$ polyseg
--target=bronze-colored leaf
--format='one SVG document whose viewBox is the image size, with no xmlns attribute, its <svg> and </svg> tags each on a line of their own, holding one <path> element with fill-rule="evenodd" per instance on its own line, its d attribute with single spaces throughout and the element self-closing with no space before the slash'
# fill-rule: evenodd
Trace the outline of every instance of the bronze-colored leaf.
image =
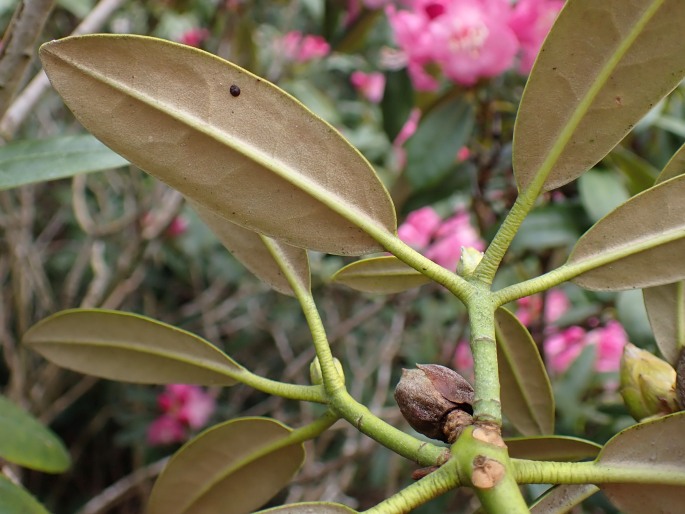
<svg viewBox="0 0 685 514">
<path fill-rule="evenodd" d="M 534 341 L 526 329 L 510 311 L 500 307 L 495 314 L 500 387 L 503 413 L 520 433 L 527 436 L 552 434 L 554 430 L 554 397 L 547 373 Z"/>
<path fill-rule="evenodd" d="M 173 456 L 155 484 L 148 505 L 146 514 L 248 514 L 263 505 L 288 483 L 299 469 L 305 457 L 303 444 L 288 444 L 285 440 L 292 430 L 275 420 L 263 418 L 239 418 L 210 428 L 186 444 Z"/>
<path fill-rule="evenodd" d="M 52 84 L 81 123 L 94 135 L 125 158 L 213 212 L 241 226 L 297 246 L 335 254 L 358 255 L 383 249 L 368 233 L 388 236 L 396 232 L 395 210 L 390 197 L 368 162 L 332 127 L 276 86 L 226 61 L 198 49 L 148 37 L 125 35 L 88 35 L 48 42 L 41 47 L 40 56 Z M 231 85 L 241 88 L 238 96 L 231 94 Z"/>
<path fill-rule="evenodd" d="M 656 184 L 660 183 L 685 173 L 685 144 L 683 144 L 672 157 L 660 173 L 656 180 Z"/>
<path fill-rule="evenodd" d="M 540 51 L 524 92 L 515 126 L 513 153 L 513 164 L 519 189 L 523 191 L 534 185 L 549 190 L 562 186 L 586 171 L 606 155 L 650 108 L 679 84 L 685 74 L 685 48 L 681 35 L 685 20 L 685 4 L 680 0 L 573 0 L 566 4 Z"/>
<path fill-rule="evenodd" d="M 332 276 L 331 280 L 345 285 L 353 289 L 364 292 L 389 294 L 402 292 L 429 283 L 430 279 L 393 256 L 386 256 L 356 261 L 342 268 Z"/>
<path fill-rule="evenodd" d="M 554 461 L 578 461 L 588 459 L 594 459 L 598 454 L 602 447 L 590 441 L 568 436 L 544 436 L 538 437 L 506 438 L 505 441 L 509 450 L 509 455 L 513 458 L 533 460 Z"/>
<path fill-rule="evenodd" d="M 598 491 L 598 487 L 592 484 L 564 484 L 553 487 L 549 490 L 532 505 L 530 509 L 530 514 L 567 514 L 575 506 Z"/>
<path fill-rule="evenodd" d="M 210 343 L 191 333 L 143 316 L 118 311 L 75 309 L 59 312 L 41 321 L 28 330 L 23 338 L 23 342 L 52 362 L 66 368 L 83 373 L 109 379 L 136 383 L 155 384 L 183 383 L 205 385 L 234 385 L 243 368 Z"/>
<path fill-rule="evenodd" d="M 641 469 L 652 476 L 651 483 L 600 484 L 601 489 L 624 514 L 671 513 L 681 512 L 685 501 L 685 440 L 682 436 L 685 432 L 685 411 L 651 421 L 637 424 L 622 431 L 607 442 L 597 459 L 598 464 L 621 467 L 634 471 Z M 654 474 L 663 474 L 662 482 L 671 482 L 667 485 L 654 483 Z"/>
<path fill-rule="evenodd" d="M 568 263 L 589 269 L 572 280 L 585 289 L 612 291 L 653 286 L 674 282 L 685 278 L 685 261 L 681 258 L 685 250 L 685 205 L 682 200 L 685 194 L 685 176 L 679 176 L 636 195 L 595 224 L 578 242 L 569 257 Z"/>
<path fill-rule="evenodd" d="M 265 282 L 277 291 L 283 294 L 294 296 L 294 293 L 282 270 L 265 244 L 263 238 L 267 237 L 254 232 L 229 221 L 195 202 L 189 202 L 193 208 L 231 254 L 256 276 Z M 281 249 L 281 253 L 286 257 L 291 268 L 294 269 L 303 287 L 309 291 L 311 282 L 308 259 L 306 250 L 288 245 L 276 240 L 270 240 Z"/>
<path fill-rule="evenodd" d="M 685 285 L 683 281 L 643 289 L 644 302 L 651 327 L 658 347 L 665 359 L 674 366 L 681 348 L 685 347 Z"/>
<path fill-rule="evenodd" d="M 256 514 L 333 514 L 345 514 L 356 513 L 357 511 L 340 504 L 325 502 L 308 502 L 306 503 L 300 503 L 282 506 L 260 511 Z"/>
</svg>

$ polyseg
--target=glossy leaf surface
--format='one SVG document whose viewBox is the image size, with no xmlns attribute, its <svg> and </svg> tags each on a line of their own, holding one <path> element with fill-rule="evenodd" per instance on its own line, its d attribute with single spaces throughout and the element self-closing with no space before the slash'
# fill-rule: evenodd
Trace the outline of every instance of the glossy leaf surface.
<svg viewBox="0 0 685 514">
<path fill-rule="evenodd" d="M 604 157 L 662 97 L 669 93 L 685 76 L 685 48 L 681 35 L 685 19 L 685 3 L 679 0 L 575 0 L 566 3 L 539 54 L 524 92 L 515 126 L 513 154 L 513 164 L 519 190 L 526 190 L 535 182 L 544 183 L 544 190 L 554 189 L 576 178 Z"/>
<path fill-rule="evenodd" d="M 182 383 L 204 385 L 233 385 L 243 368 L 210 343 L 191 333 L 146 317 L 117 311 L 76 309 L 59 312 L 41 321 L 26 332 L 23 342 L 54 363 L 66 368 L 83 373 L 109 379 L 136 383 L 157 384 Z"/>
<path fill-rule="evenodd" d="M 553 487 L 534 503 L 530 509 L 531 514 L 566 514 L 575 506 L 598 491 L 598 487 L 592 484 L 584 484 L 580 485 L 572 484 L 564 484 Z"/>
<path fill-rule="evenodd" d="M 501 397 L 503 413 L 520 433 L 527 436 L 552 434 L 554 430 L 554 399 L 550 382 L 535 343 L 527 330 L 512 313 L 503 308 L 496 310 L 496 331 Z"/>
<path fill-rule="evenodd" d="M 5 397 L 0 394 L 0 459 L 36 470 L 55 473 L 64 471 L 70 466 L 70 455 L 62 442 L 52 431 L 45 427 L 34 417 L 11 402 Z"/>
<path fill-rule="evenodd" d="M 305 455 L 303 444 L 279 446 L 279 442 L 287 438 L 291 430 L 281 423 L 265 418 L 240 418 L 210 428 L 182 447 L 172 458 L 154 486 L 146 514 L 247 514 L 264 504 L 291 480 L 302 464 Z"/>
<path fill-rule="evenodd" d="M 359 291 L 374 293 L 383 293 L 388 294 L 402 292 L 429 283 L 430 279 L 393 256 L 385 256 L 357 261 L 342 268 L 332 276 L 331 280 Z"/>
<path fill-rule="evenodd" d="M 324 502 L 308 502 L 282 506 L 261 511 L 257 514 L 263 514 L 267 513 L 272 514 L 348 514 L 357 512 L 350 508 L 340 504 Z"/>
<path fill-rule="evenodd" d="M 20 486 L 16 485 L 2 475 L 0 475 L 0 512 L 8 514 L 49 514 L 47 510 L 28 492 Z"/>
<path fill-rule="evenodd" d="M 0 190 L 16 187 L 28 184 L 70 177 L 78 174 L 98 171 L 125 166 L 128 162 L 90 135 L 75 135 L 43 140 L 30 140 L 14 142 L 0 148 Z"/>
<path fill-rule="evenodd" d="M 354 223 L 378 233 L 394 234 L 396 227 L 395 211 L 390 197 L 368 162 L 332 127 L 277 87 L 237 66 L 198 49 L 148 37 L 124 35 L 93 35 L 68 38 L 43 44 L 39 55 L 52 84 L 81 123 L 110 148 L 194 201 L 241 226 L 297 246 L 335 254 L 354 255 L 380 250 L 381 246 Z M 241 88 L 238 97 L 229 93 L 232 84 Z"/>
<path fill-rule="evenodd" d="M 262 239 L 266 237 L 235 224 L 196 203 L 191 202 L 192 207 L 203 221 L 237 260 L 241 262 L 250 272 L 279 292 L 287 295 L 294 296 L 293 291 L 281 268 Z M 306 250 L 288 245 L 274 240 L 270 240 L 281 249 L 281 253 L 287 258 L 290 268 L 294 269 L 303 287 L 309 289 L 311 284 L 309 266 Z"/>
<path fill-rule="evenodd" d="M 584 265 L 593 260 L 600 265 L 574 278 L 574 282 L 584 288 L 594 290 L 619 290 L 652 286 L 673 282 L 685 278 L 685 261 L 681 258 L 685 249 L 685 205 L 682 200 L 685 196 L 685 176 L 680 176 L 649 189 L 635 196 L 594 225 L 578 242 L 571 253 L 568 263 Z"/>
<path fill-rule="evenodd" d="M 505 441 L 509 450 L 509 455 L 514 458 L 533 460 L 566 461 L 578 461 L 588 459 L 594 459 L 602 447 L 590 441 L 572 437 L 560 436 L 546 436 L 542 437 L 508 438 Z"/>
<path fill-rule="evenodd" d="M 407 161 L 405 172 L 409 181 L 415 188 L 424 189 L 439 183 L 450 173 L 457 163 L 457 151 L 467 143 L 473 129 L 474 119 L 474 110 L 472 104 L 463 98 L 458 97 L 442 102 L 429 111 L 425 118 L 421 120 L 416 132 L 406 143 Z"/>
<path fill-rule="evenodd" d="M 683 437 L 685 430 L 685 412 L 681 412 L 652 421 L 631 426 L 613 437 L 604 447 L 596 461 L 602 464 L 623 467 L 633 470 L 640 468 L 654 472 L 664 471 L 665 476 L 677 474 L 682 478 L 682 485 L 644 484 L 635 483 L 621 484 L 602 484 L 601 489 L 624 514 L 642 514 L 654 512 L 672 513 L 681 512 L 685 498 L 685 441 Z"/>
</svg>

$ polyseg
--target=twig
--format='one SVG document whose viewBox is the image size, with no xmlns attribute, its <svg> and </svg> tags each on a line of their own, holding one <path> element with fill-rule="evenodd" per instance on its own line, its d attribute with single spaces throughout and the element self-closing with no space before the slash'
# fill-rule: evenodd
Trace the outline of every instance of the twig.
<svg viewBox="0 0 685 514">
<path fill-rule="evenodd" d="M 18 129 L 41 97 L 49 87 L 49 82 L 44 72 L 40 71 L 31 81 L 27 87 L 17 96 L 0 121 L 0 136 L 6 140 L 11 140 Z M 125 0 L 101 0 L 70 35 L 78 35 L 91 33 L 99 29 L 113 13 L 117 9 L 123 4 Z"/>
</svg>

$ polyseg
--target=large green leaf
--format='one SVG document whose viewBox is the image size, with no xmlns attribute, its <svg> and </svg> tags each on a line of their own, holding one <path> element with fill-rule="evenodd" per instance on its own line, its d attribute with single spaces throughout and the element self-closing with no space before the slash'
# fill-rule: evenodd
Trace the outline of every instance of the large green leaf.
<svg viewBox="0 0 685 514">
<path fill-rule="evenodd" d="M 276 86 L 220 58 L 194 48 L 152 38 L 127 35 L 93 35 L 68 38 L 43 44 L 39 55 L 52 84 L 82 124 L 109 147 L 196 202 L 234 223 L 296 246 L 342 255 L 357 255 L 382 249 L 364 230 L 385 238 L 396 231 L 395 211 L 390 197 L 368 162 L 337 131 Z M 231 85 L 241 88 L 238 97 L 231 93 Z"/>
<path fill-rule="evenodd" d="M 545 436 L 539 437 L 507 438 L 505 441 L 509 450 L 509 455 L 513 458 L 535 460 L 558 461 L 576 461 L 588 459 L 594 459 L 598 454 L 602 447 L 593 442 L 573 437 L 563 436 Z"/>
<path fill-rule="evenodd" d="M 583 484 L 579 485 L 573 484 L 564 484 L 553 487 L 548 491 L 533 504 L 530 509 L 530 514 L 567 514 L 575 506 L 598 491 L 598 487 L 592 484 Z"/>
<path fill-rule="evenodd" d="M 641 469 L 650 474 L 663 473 L 663 482 L 669 481 L 672 485 L 650 483 L 600 484 L 601 489 L 624 514 L 669 513 L 682 512 L 685 499 L 685 440 L 682 436 L 685 432 L 685 411 L 647 422 L 635 425 L 622 431 L 606 443 L 597 460 L 599 464 L 635 471 Z M 681 479 L 674 481 L 675 476 Z"/>
<path fill-rule="evenodd" d="M 406 143 L 407 161 L 405 172 L 410 183 L 417 189 L 424 189 L 437 184 L 447 176 L 457 164 L 457 151 L 467 143 L 472 131 L 474 122 L 474 111 L 472 103 L 461 97 L 457 97 L 446 100 L 437 105 L 422 119 L 416 132 Z"/>
<path fill-rule="evenodd" d="M 594 169 L 589 171 L 580 177 L 578 183 L 578 187 L 581 201 L 591 220 L 595 222 L 604 217 L 614 209 L 629 199 L 630 195 L 620 177 L 615 173 L 608 171 Z"/>
<path fill-rule="evenodd" d="M 61 441 L 56 435 L 28 413 L 11 402 L 4 396 L 0 395 L 0 458 L 7 461 L 26 467 L 42 471 L 56 473 L 64 471 L 70 466 L 70 455 Z"/>
<path fill-rule="evenodd" d="M 279 292 L 294 297 L 294 293 L 280 266 L 265 244 L 265 236 L 255 233 L 225 219 L 214 212 L 194 202 L 191 202 L 192 207 L 234 257 L 256 276 Z M 270 241 L 279 247 L 283 256 L 287 259 L 289 266 L 294 270 L 303 287 L 308 290 L 311 284 L 309 266 L 306 250 L 288 245 L 274 240 Z"/>
<path fill-rule="evenodd" d="M 685 284 L 682 280 L 675 283 L 643 289 L 644 302 L 656 342 L 665 360 L 675 366 L 680 350 L 685 344 Z"/>
<path fill-rule="evenodd" d="M 393 256 L 386 256 L 356 261 L 342 268 L 332 276 L 331 281 L 343 284 L 353 289 L 365 292 L 390 294 L 405 291 L 429 283 L 430 279 Z"/>
<path fill-rule="evenodd" d="M 501 397 L 503 413 L 520 433 L 527 436 L 552 434 L 554 430 L 554 414 L 555 406 L 551 385 L 543 363 L 534 341 L 527 330 L 511 312 L 503 308 L 496 310 L 496 331 Z"/>
<path fill-rule="evenodd" d="M 528 331 L 514 315 L 506 309 L 500 307 L 495 314 L 495 324 L 497 339 L 497 361 L 499 365 L 499 377 L 502 400 L 502 411 L 518 431 L 527 436 L 554 434 L 554 397 L 549 379 L 535 342 Z"/>
<path fill-rule="evenodd" d="M 128 162 L 90 135 L 74 135 L 42 140 L 29 140 L 14 142 L 0 148 L 0 190 L 12 188 L 28 184 L 70 177 L 78 174 L 98 171 L 125 166 Z"/>
<path fill-rule="evenodd" d="M 605 156 L 650 108 L 679 84 L 685 74 L 685 46 L 681 37 L 685 19 L 685 3 L 680 0 L 575 0 L 567 2 L 541 49 L 524 92 L 515 125 L 513 155 L 513 165 L 519 189 L 523 191 L 531 187 L 552 190 L 576 178 Z"/>
<path fill-rule="evenodd" d="M 210 343 L 191 333 L 143 316 L 118 311 L 74 309 L 59 312 L 41 321 L 26 332 L 23 342 L 56 364 L 75 371 L 104 378 L 137 383 L 154 384 L 183 383 L 203 385 L 234 385 L 243 368 Z"/>
<path fill-rule="evenodd" d="M 264 504 L 291 480 L 303 462 L 305 454 L 303 444 L 287 444 L 286 439 L 292 430 L 275 420 L 263 418 L 239 418 L 208 429 L 182 447 L 172 458 L 154 486 L 146 514 L 247 514 Z"/>
<path fill-rule="evenodd" d="M 4 514 L 49 514 L 47 510 L 37 501 L 35 500 L 33 496 L 20 486 L 13 483 L 0 474 L 0 511 Z"/>
<path fill-rule="evenodd" d="M 347 514 L 356 513 L 357 511 L 340 504 L 325 502 L 307 502 L 282 506 L 260 511 L 257 514 L 335 514 Z"/>
<path fill-rule="evenodd" d="M 679 176 L 636 195 L 597 223 L 577 242 L 567 263 L 589 268 L 572 280 L 582 287 L 594 290 L 617 290 L 648 287 L 673 282 L 685 278 L 685 261 L 681 258 L 685 250 L 685 205 L 682 200 L 685 196 L 685 176 Z"/>
</svg>

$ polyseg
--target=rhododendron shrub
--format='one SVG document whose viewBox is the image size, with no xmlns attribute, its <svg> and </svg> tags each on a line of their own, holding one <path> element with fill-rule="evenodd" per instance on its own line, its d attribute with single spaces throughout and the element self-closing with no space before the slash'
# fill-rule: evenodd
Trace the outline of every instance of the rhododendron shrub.
<svg viewBox="0 0 685 514">
<path fill-rule="evenodd" d="M 342 12 L 326 13 L 325 37 L 287 28 L 264 36 L 281 54 L 270 73 L 286 59 L 299 64 L 291 70 L 311 71 L 307 61 L 322 59 L 320 70 L 341 79 L 330 91 L 344 99 L 333 114 L 325 96 L 284 78 L 286 84 L 323 113 L 320 117 L 270 81 L 200 49 L 155 38 L 105 34 L 66 38 L 43 44 L 40 57 L 50 82 L 80 123 L 124 158 L 175 190 L 240 264 L 302 311 L 300 315 L 272 319 L 268 301 L 255 326 L 267 326 L 284 369 L 263 371 L 264 352 L 253 350 L 250 337 L 219 346 L 192 332 L 146 316 L 108 308 L 74 308 L 56 312 L 26 330 L 22 343 L 61 367 L 111 380 L 168 386 L 157 400 L 161 415 L 149 430 L 150 443 L 176 442 L 208 421 L 216 404 L 202 387 L 251 388 L 273 398 L 272 417 L 236 414 L 194 436 L 169 459 L 150 493 L 147 513 L 255 512 L 272 502 L 305 463 L 305 442 L 330 438 L 345 451 L 358 432 L 419 467 L 387 486 L 387 496 L 366 504 L 345 495 L 268 508 L 260 513 L 397 514 L 412 511 L 460 487 L 491 514 L 571 510 L 599 490 L 622 513 L 680 512 L 685 491 L 685 342 L 682 337 L 685 234 L 683 147 L 657 172 L 615 148 L 635 125 L 685 79 L 684 3 L 674 0 L 623 3 L 570 0 L 563 3 L 490 0 L 448 2 L 415 1 L 362 10 L 347 40 Z M 380 52 L 348 57 L 355 36 L 385 12 L 406 60 L 407 71 Z M 623 293 L 642 289 L 649 324 L 663 358 L 641 354 L 628 340 L 629 317 L 620 315 Z M 375 59 L 387 66 L 381 103 L 360 102 L 348 79 Z M 623 407 L 597 405 L 582 392 L 594 374 L 619 375 Z M 621 184 L 607 181 L 597 162 L 631 164 L 625 195 L 606 213 L 597 205 Z M 537 52 L 515 119 L 503 84 L 521 77 L 490 80 L 517 66 L 523 71 Z M 208 279 L 208 291 L 180 316 L 249 318 L 227 302 L 207 313 L 203 301 L 216 293 Z M 338 294 L 319 296 L 340 286 L 374 296 L 402 295 L 358 308 Z M 370 319 L 383 329 L 379 337 L 361 338 L 356 330 Z M 397 147 L 406 150 L 406 162 L 394 167 L 385 160 Z M 296 404 L 304 406 L 290 428 L 280 420 Z M 228 354 L 239 347 L 256 353 L 249 364 Z M 554 485 L 534 501 L 530 485 Z M 605 398 L 620 399 L 616 388 L 594 388 Z M 356 139 L 372 155 L 375 167 L 349 141 Z M 472 363 L 468 380 L 444 364 L 462 368 Z M 382 357 L 378 364 L 365 362 L 366 348 Z M 592 439 L 599 419 L 611 431 Z M 283 342 L 291 331 L 307 349 Z M 582 298 L 591 298 L 592 312 L 577 309 Z M 357 88 L 369 86 L 368 76 L 356 75 Z M 365 382 L 375 382 L 378 389 L 369 395 Z M 434 90 L 432 94 L 414 95 L 414 88 Z"/>
</svg>

